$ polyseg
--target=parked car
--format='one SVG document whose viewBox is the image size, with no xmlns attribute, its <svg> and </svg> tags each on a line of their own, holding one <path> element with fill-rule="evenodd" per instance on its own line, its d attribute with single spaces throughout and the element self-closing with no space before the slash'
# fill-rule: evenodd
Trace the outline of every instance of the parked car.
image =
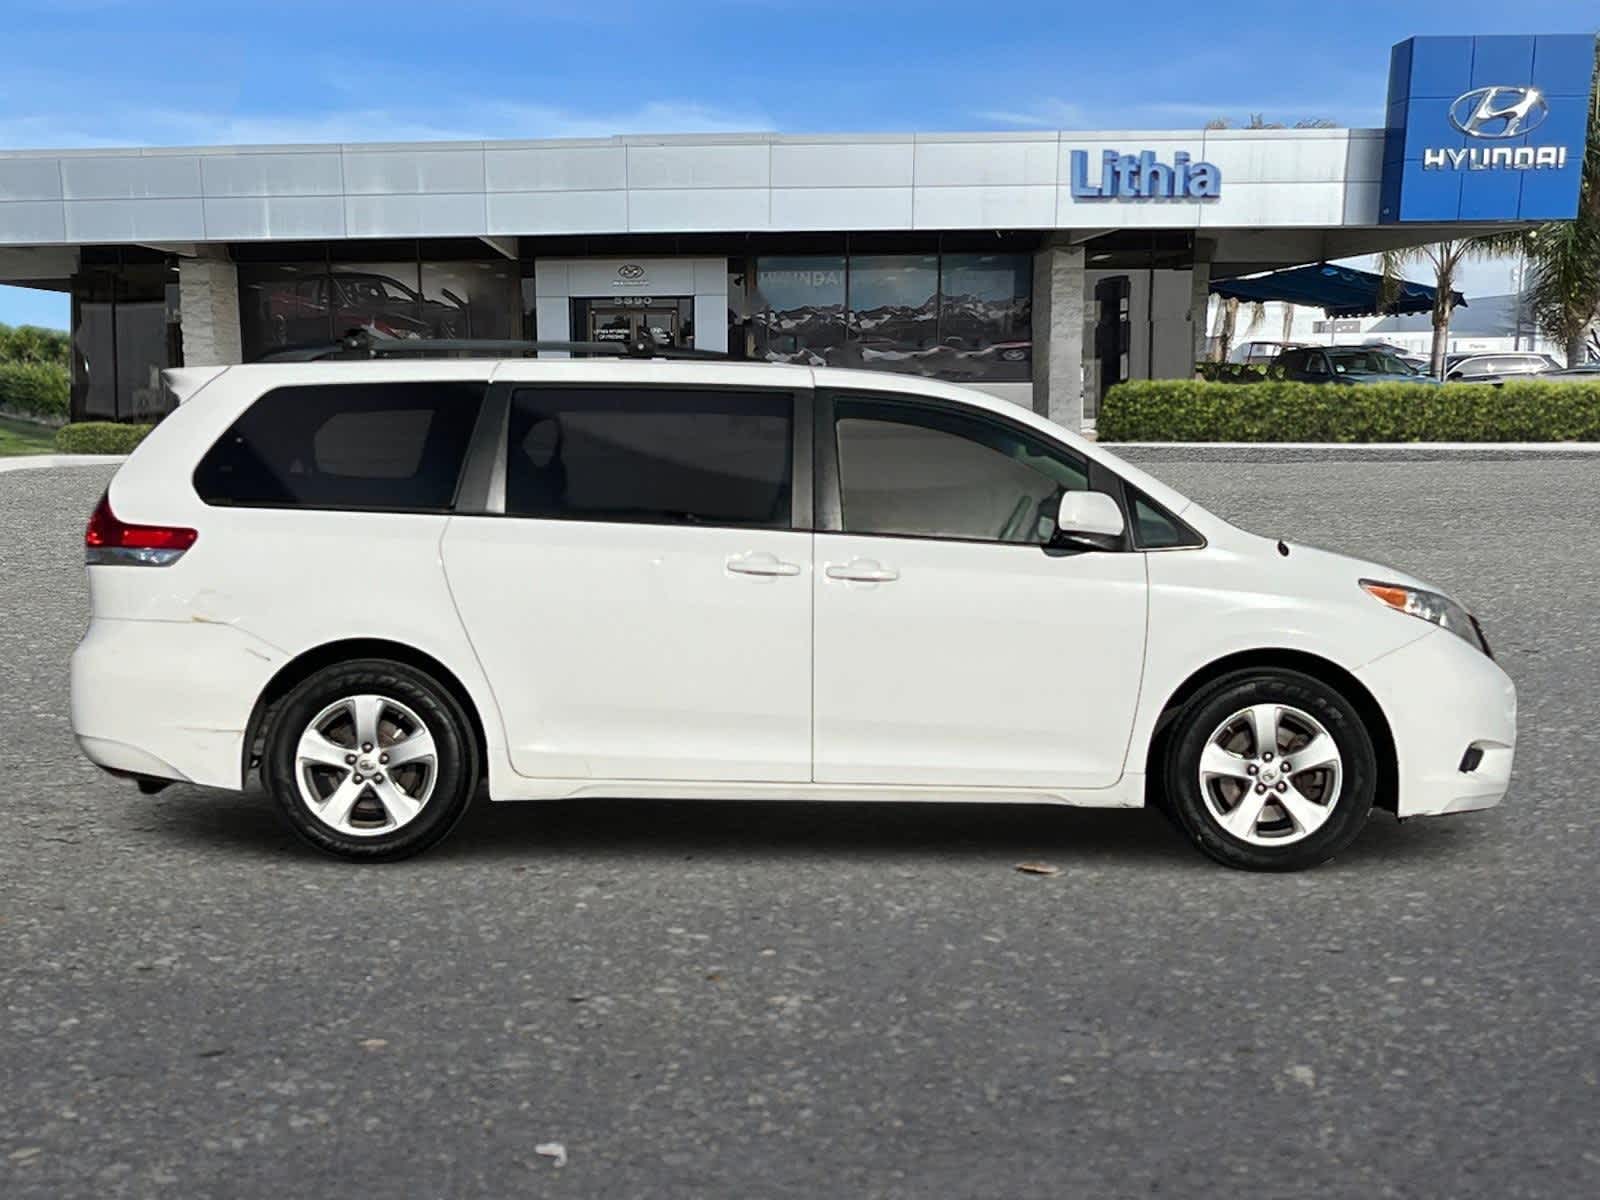
<svg viewBox="0 0 1600 1200">
<path fill-rule="evenodd" d="M 1429 374 L 1431 361 L 1429 356 L 1400 345 L 1384 341 L 1368 341 L 1359 344 L 1363 348 L 1384 351 L 1399 359 L 1416 373 Z"/>
<path fill-rule="evenodd" d="M 1600 362 L 1593 362 L 1582 365 L 1539 372 L 1532 377 L 1539 380 L 1586 382 L 1600 381 Z"/>
<path fill-rule="evenodd" d="M 1561 365 L 1548 355 L 1530 352 L 1453 353 L 1446 357 L 1445 382 L 1492 382 L 1514 376 L 1525 376 L 1557 369 Z"/>
<path fill-rule="evenodd" d="M 523 359 L 271 363 L 168 371 L 179 405 L 118 469 L 85 532 L 92 619 L 71 660 L 71 725 L 88 759 L 152 792 L 172 781 L 238 791 L 258 774 L 291 826 L 314 846 L 356 860 L 400 858 L 442 839 L 484 784 L 493 801 L 609 797 L 1005 802 L 1163 808 L 1199 849 L 1230 866 L 1277 870 L 1318 863 L 1348 846 L 1376 805 L 1408 818 L 1495 806 L 1508 788 L 1515 738 L 1515 691 L 1466 608 L 1399 570 L 1242 531 L 1095 443 L 987 394 L 915 376 L 760 364 Z"/>
<path fill-rule="evenodd" d="M 1286 350 L 1305 345 L 1299 342 L 1254 340 L 1240 343 L 1234 346 L 1227 357 L 1229 362 L 1239 364 L 1264 365 L 1272 363 Z"/>
<path fill-rule="evenodd" d="M 1332 347 L 1308 347 L 1287 351 L 1271 366 L 1273 376 L 1305 382 L 1349 384 L 1389 382 L 1430 383 L 1434 381 L 1417 373 L 1401 359 L 1386 351 L 1368 347 L 1336 346 Z"/>
<path fill-rule="evenodd" d="M 271 346 L 284 346 L 325 341 L 329 336 L 329 315 L 331 303 L 334 336 L 342 336 L 357 329 L 379 338 L 406 339 L 469 336 L 466 303 L 446 288 L 444 301 L 432 300 L 391 277 L 375 273 L 339 271 L 329 275 L 308 275 L 291 286 L 273 290 L 267 295 L 266 312 Z"/>
</svg>

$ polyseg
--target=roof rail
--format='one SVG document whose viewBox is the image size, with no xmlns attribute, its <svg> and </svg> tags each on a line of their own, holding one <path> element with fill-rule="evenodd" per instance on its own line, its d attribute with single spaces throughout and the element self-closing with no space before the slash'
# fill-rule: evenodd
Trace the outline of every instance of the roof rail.
<svg viewBox="0 0 1600 1200">
<path fill-rule="evenodd" d="M 550 351 L 573 355 L 649 359 L 728 359 L 725 352 L 660 346 L 646 329 L 626 341 L 538 341 L 514 339 L 397 339 L 375 338 L 365 329 L 353 329 L 335 342 L 284 347 L 261 355 L 255 362 L 305 362 L 339 358 L 367 359 L 456 354 L 475 356 L 511 357 Z"/>
</svg>

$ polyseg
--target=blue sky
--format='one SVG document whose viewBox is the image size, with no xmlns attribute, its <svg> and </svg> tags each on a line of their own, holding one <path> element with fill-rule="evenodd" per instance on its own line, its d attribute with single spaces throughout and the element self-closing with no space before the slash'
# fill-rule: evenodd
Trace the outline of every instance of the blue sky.
<svg viewBox="0 0 1600 1200">
<path fill-rule="evenodd" d="M 377 4 L 160 0 L 8 0 L 0 94 L 0 148 L 568 136 L 733 130 L 821 131 L 1040 128 L 1196 128 L 1215 115 L 1243 121 L 1254 111 L 1283 122 L 1320 116 L 1348 126 L 1381 124 L 1389 46 L 1412 33 L 1591 32 L 1600 28 L 1597 0 L 1346 1 L 1340 4 L 1187 2 L 996 4 L 885 1 L 838 5 L 770 0 L 500 2 L 384 0 Z M 66 304 L 60 296 L 0 287 L 0 321 L 67 325 Z"/>
</svg>

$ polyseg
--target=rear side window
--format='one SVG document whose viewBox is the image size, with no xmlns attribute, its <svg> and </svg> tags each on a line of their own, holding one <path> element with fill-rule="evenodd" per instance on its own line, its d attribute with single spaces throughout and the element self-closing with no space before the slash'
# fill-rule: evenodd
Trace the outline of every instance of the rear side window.
<svg viewBox="0 0 1600 1200">
<path fill-rule="evenodd" d="M 201 499 L 210 504 L 403 511 L 448 509 L 452 505 L 467 449 L 485 391 L 482 382 L 428 382 L 293 386 L 275 389 L 259 398 L 210 449 L 195 472 L 194 484 Z"/>
<path fill-rule="evenodd" d="M 1530 373 L 1542 369 L 1545 365 L 1533 356 L 1519 355 L 1497 357 L 1492 360 L 1494 372 L 1504 374 Z"/>
<path fill-rule="evenodd" d="M 516 392 L 509 414 L 506 507 L 508 514 L 549 519 L 788 528 L 791 524 L 793 397 L 780 392 L 645 388 L 610 389 L 532 388 Z"/>
</svg>

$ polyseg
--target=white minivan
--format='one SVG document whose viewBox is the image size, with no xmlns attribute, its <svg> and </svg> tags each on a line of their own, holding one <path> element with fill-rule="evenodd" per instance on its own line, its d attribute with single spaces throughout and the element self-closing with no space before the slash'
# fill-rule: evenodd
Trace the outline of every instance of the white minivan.
<svg viewBox="0 0 1600 1200">
<path fill-rule="evenodd" d="M 1458 603 L 1394 569 L 1244 533 L 1104 450 L 1022 408 L 977 392 L 910 376 L 777 365 L 621 359 L 324 359 L 169 372 L 184 401 L 118 470 L 85 533 L 93 619 L 72 660 L 72 728 L 89 759 L 151 792 L 174 780 L 239 791 L 256 771 L 294 828 L 314 845 L 355 860 L 393 859 L 425 849 L 451 830 L 482 785 L 493 800 L 606 797 L 1021 802 L 1164 809 L 1202 851 L 1231 866 L 1281 870 L 1326 860 L 1355 838 L 1375 804 L 1405 817 L 1487 808 L 1503 798 L 1512 768 L 1516 696 L 1473 619 Z"/>
</svg>

